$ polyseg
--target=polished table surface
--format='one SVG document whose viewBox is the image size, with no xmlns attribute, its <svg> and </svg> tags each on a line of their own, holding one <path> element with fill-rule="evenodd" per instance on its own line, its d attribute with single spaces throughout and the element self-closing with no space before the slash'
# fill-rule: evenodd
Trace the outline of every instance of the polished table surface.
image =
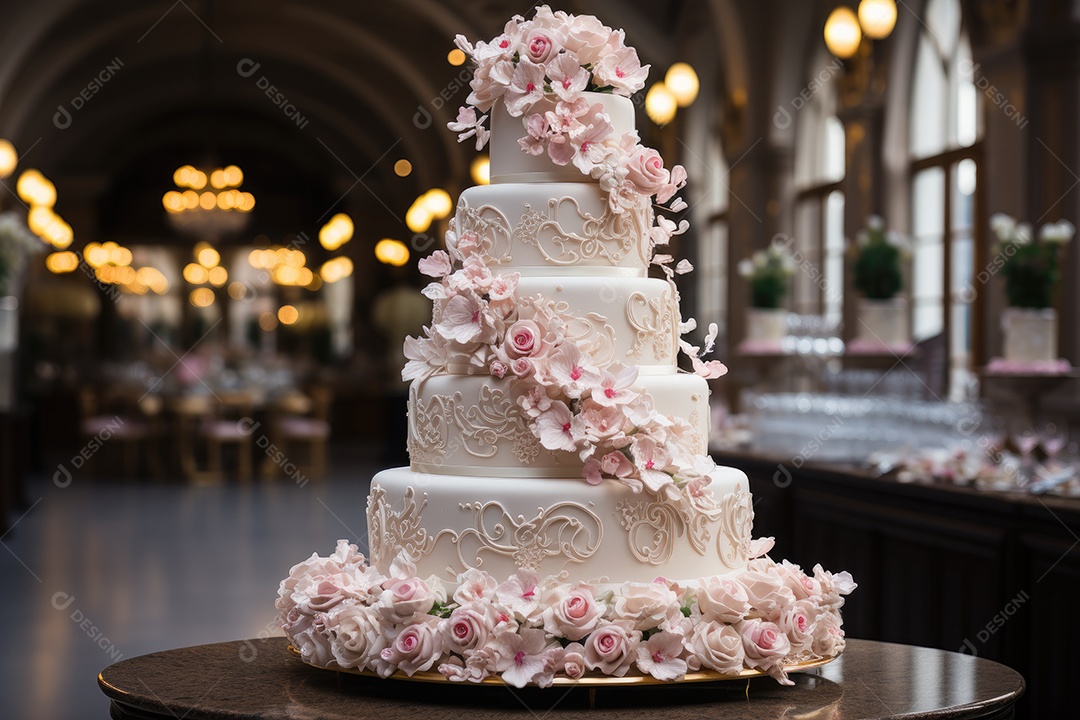
<svg viewBox="0 0 1080 720">
<path fill-rule="evenodd" d="M 377 718 L 381 720 L 452 717 L 487 718 L 547 716 L 605 718 L 693 718 L 722 715 L 727 720 L 801 717 L 818 719 L 897 718 L 1012 718 L 1014 703 L 1024 690 L 1024 679 L 1008 667 L 976 657 L 933 649 L 852 639 L 842 657 L 825 667 L 794 675 L 795 687 L 782 687 L 769 678 L 713 683 L 617 687 L 526 689 L 387 681 L 310 668 L 288 652 L 285 638 L 240 641 L 176 649 L 128 659 L 104 669 L 98 683 L 112 702 L 112 718 L 182 718 L 186 720 L 257 718 Z"/>
</svg>

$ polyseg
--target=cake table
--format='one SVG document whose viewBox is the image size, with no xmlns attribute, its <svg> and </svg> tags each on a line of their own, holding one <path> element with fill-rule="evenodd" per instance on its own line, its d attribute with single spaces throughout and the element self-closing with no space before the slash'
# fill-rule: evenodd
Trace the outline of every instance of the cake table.
<svg viewBox="0 0 1080 720">
<path fill-rule="evenodd" d="M 866 718 L 1010 718 L 1026 684 L 1020 674 L 996 662 L 948 651 L 853 639 L 841 657 L 820 669 L 792 675 L 795 687 L 784 687 L 767 677 L 749 681 L 632 687 L 523 689 L 442 683 L 434 684 L 378 680 L 310 668 L 288 652 L 286 639 L 277 637 L 263 640 L 237 641 L 164 651 L 124 660 L 103 670 L 98 683 L 111 702 L 111 718 L 153 720 L 182 717 L 188 720 L 263 718 L 384 718 L 451 717 L 490 718 L 523 717 L 523 711 L 563 718 L 675 719 L 722 715 L 726 720 L 775 717 Z"/>
</svg>

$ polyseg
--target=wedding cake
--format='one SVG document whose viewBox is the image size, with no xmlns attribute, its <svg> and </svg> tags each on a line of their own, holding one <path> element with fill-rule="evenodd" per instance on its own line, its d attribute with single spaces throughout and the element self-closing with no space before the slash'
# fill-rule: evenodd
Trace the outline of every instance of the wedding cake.
<svg viewBox="0 0 1080 720">
<path fill-rule="evenodd" d="M 727 372 L 720 362 L 701 358 L 712 350 L 715 324 L 698 347 L 683 339 L 697 324 L 681 317 L 674 277 L 693 268 L 655 250 L 689 227 L 675 217 L 687 204 L 675 196 L 687 181 L 683 167 L 666 169 L 658 153 L 640 144 L 631 96 L 643 88 L 647 71 L 622 35 L 589 16 L 574 16 L 540 7 L 532 19 L 512 18 L 499 37 L 473 45 L 459 35 L 457 45 L 477 65 L 468 104 L 449 127 L 481 148 L 490 140 L 491 184 L 462 192 L 443 249 L 419 261 L 420 271 L 434 279 L 423 292 L 433 303 L 433 320 L 424 337 L 406 339 L 404 379 L 411 381 L 408 429 L 409 467 L 386 470 L 373 477 L 367 512 L 369 560 L 343 539 L 334 554 L 299 563 L 280 586 L 278 605 L 284 630 L 305 661 L 312 665 L 410 676 L 435 670 L 449 680 L 478 682 L 495 675 L 511 685 L 550 685 L 558 680 L 636 674 L 672 681 L 701 670 L 727 676 L 762 671 L 787 684 L 786 667 L 838 655 L 844 646 L 839 610 L 854 585 L 849 575 L 775 562 L 765 555 L 773 541 L 752 539 L 753 507 L 745 474 L 716 464 L 708 456 L 708 380 Z M 694 372 L 679 371 L 680 351 Z"/>
</svg>

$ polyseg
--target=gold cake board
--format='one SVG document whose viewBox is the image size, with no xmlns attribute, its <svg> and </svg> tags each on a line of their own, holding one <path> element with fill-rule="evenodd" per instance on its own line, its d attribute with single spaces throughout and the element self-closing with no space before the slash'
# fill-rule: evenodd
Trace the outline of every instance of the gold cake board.
<svg viewBox="0 0 1080 720">
<path fill-rule="evenodd" d="M 769 676 L 760 670 L 746 669 L 737 674 L 724 674 L 709 670 L 689 672 L 680 679 L 675 681 L 659 680 L 649 675 L 630 673 L 622 677 L 599 675 L 586 675 L 578 679 L 555 676 L 552 687 L 604 687 L 617 686 L 668 685 L 675 683 L 688 683 L 734 681 Z M 308 666 L 316 669 L 374 678 L 426 683 L 452 683 L 463 686 L 490 685 L 507 686 L 500 676 L 492 675 L 479 682 L 463 681 L 452 681 L 436 671 L 418 672 L 410 676 L 398 670 L 387 678 L 383 678 L 376 672 L 336 666 L 322 667 L 308 663 L 302 660 L 299 650 L 290 644 L 287 650 Z M 830 658 L 820 658 L 783 666 L 786 673 L 800 672 L 824 666 L 836 659 L 838 655 Z"/>
</svg>

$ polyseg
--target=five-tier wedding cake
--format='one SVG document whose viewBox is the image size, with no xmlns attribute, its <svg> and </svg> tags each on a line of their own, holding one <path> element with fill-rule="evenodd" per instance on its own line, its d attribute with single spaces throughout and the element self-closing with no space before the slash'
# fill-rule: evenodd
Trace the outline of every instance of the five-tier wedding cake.
<svg viewBox="0 0 1080 720">
<path fill-rule="evenodd" d="M 491 184 L 462 192 L 443 249 L 419 261 L 435 311 L 425 337 L 407 339 L 404 378 L 410 381 L 408 443 L 411 465 L 376 474 L 367 505 L 369 561 L 345 540 L 330 557 L 311 556 L 281 583 L 278 605 L 284 630 L 305 661 L 316 666 L 408 675 L 436 670 L 450 680 L 480 681 L 496 675 L 512 685 L 550 685 L 555 679 L 640 674 L 671 681 L 702 670 L 729 676 L 756 670 L 788 683 L 785 667 L 837 655 L 844 646 L 839 609 L 853 586 L 850 576 L 774 562 L 766 556 L 772 539 L 752 540 L 753 505 L 744 473 L 716 465 L 707 454 L 709 380 L 727 371 L 718 361 L 705 361 L 717 332 L 711 325 L 701 348 L 682 339 L 697 323 L 681 319 L 674 277 L 693 268 L 655 250 L 688 228 L 677 216 L 687 205 L 676 195 L 686 182 L 683 167 L 665 168 L 658 153 L 640 144 L 631 96 L 643 88 L 647 70 L 622 35 L 589 16 L 574 16 L 540 7 L 533 19 L 513 18 L 491 42 L 456 41 L 476 66 L 468 103 L 449 127 L 482 148 L 490 138 Z M 678 370 L 680 351 L 694 372 Z"/>
</svg>

